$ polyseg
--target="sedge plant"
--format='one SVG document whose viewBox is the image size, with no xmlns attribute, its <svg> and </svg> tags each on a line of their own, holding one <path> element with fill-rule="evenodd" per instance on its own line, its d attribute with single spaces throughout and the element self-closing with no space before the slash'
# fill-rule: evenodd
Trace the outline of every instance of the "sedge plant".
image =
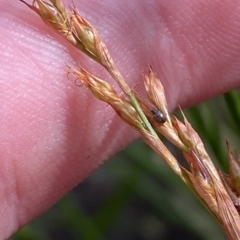
<svg viewBox="0 0 240 240">
<path fill-rule="evenodd" d="M 194 193 L 198 196 L 220 224 L 224 230 L 229 239 L 235 240 L 240 238 L 240 203 L 239 199 L 240 191 L 240 158 L 234 154 L 229 143 L 228 144 L 230 174 L 226 175 L 215 167 L 205 148 L 201 139 L 183 114 L 184 123 L 168 112 L 168 108 L 165 96 L 164 87 L 150 66 L 148 72 L 143 75 L 145 88 L 147 93 L 150 104 L 142 99 L 134 90 L 130 88 L 114 62 L 107 48 L 96 29 L 83 17 L 79 13 L 75 7 L 71 7 L 69 11 L 66 10 L 61 0 L 50 0 L 47 2 L 40 0 L 34 0 L 33 4 L 29 4 L 22 0 L 20 0 L 41 17 L 44 22 L 62 36 L 74 46 L 101 65 L 106 69 L 117 83 L 122 91 L 120 94 L 107 82 L 93 75 L 85 69 L 81 68 L 78 69 L 68 66 L 68 74 L 73 74 L 81 84 L 87 87 L 96 98 L 109 104 L 126 124 L 128 124 L 138 132 L 144 140 L 165 162 Z M 189 166 L 190 171 L 183 167 L 159 138 L 158 134 L 161 134 L 180 150 L 183 154 Z"/>
</svg>

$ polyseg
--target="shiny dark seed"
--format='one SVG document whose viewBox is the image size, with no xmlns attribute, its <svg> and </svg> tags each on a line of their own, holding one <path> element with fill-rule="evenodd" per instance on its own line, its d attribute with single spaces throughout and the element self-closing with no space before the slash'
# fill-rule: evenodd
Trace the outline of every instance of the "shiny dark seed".
<svg viewBox="0 0 240 240">
<path fill-rule="evenodd" d="M 166 121 L 166 116 L 158 110 L 154 108 L 151 110 L 151 114 L 152 113 L 155 120 L 161 123 L 167 122 Z"/>
<path fill-rule="evenodd" d="M 240 203 L 237 199 L 237 201 L 233 201 L 235 207 L 239 214 L 240 210 Z"/>
</svg>

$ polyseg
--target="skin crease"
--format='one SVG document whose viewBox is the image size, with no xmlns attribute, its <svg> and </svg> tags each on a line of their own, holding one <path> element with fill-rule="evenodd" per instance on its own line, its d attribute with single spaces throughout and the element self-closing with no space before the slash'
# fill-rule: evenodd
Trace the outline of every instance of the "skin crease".
<svg viewBox="0 0 240 240">
<path fill-rule="evenodd" d="M 1 104 L 0 113 L 0 165 L 0 239 L 5 239 L 50 207 L 65 194 L 78 184 L 105 161 L 122 149 L 137 137 L 137 133 L 124 124 L 106 103 L 99 102 L 83 87 L 77 87 L 73 77 L 66 78 L 66 63 L 77 68 L 79 64 L 99 77 L 113 83 L 106 71 L 82 54 L 77 52 L 72 46 L 43 23 L 39 17 L 19 1 L 0 0 L 0 80 L 1 84 L 0 97 Z M 146 70 L 146 65 L 150 64 L 161 79 L 165 87 L 170 111 L 179 106 L 184 107 L 190 106 L 240 86 L 240 1 L 228 0 L 185 0 L 181 1 L 153 0 L 146 1 L 94 0 L 76 0 L 75 5 L 83 15 L 96 27 L 109 49 L 120 70 L 131 86 L 141 94 L 144 94 L 142 83 L 142 72 Z"/>
</svg>

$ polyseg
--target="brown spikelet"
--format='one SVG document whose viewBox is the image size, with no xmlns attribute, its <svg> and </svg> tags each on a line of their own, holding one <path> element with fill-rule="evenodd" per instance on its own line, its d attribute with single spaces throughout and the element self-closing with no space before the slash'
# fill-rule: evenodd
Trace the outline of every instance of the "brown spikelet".
<svg viewBox="0 0 240 240">
<path fill-rule="evenodd" d="M 133 106 L 132 105 L 129 101 L 119 96 L 116 91 L 112 88 L 110 84 L 94 76 L 85 70 L 81 68 L 80 71 L 78 71 L 70 67 L 69 68 L 69 73 L 71 73 L 75 75 L 85 86 L 89 88 L 95 97 L 102 101 L 106 102 L 111 105 L 118 115 L 125 121 L 133 127 L 139 129 L 143 129 L 142 122 Z"/>
<path fill-rule="evenodd" d="M 147 94 L 148 94 L 148 97 L 151 103 L 155 105 L 157 108 L 159 110 L 165 115 L 169 123 L 170 123 L 170 118 L 168 112 L 167 102 L 166 101 L 164 88 L 161 82 L 153 71 L 151 67 L 149 67 L 149 72 L 148 74 L 144 74 L 144 82 Z"/>
<path fill-rule="evenodd" d="M 229 239 L 240 239 L 240 218 L 238 213 L 229 196 L 223 187 L 216 182 L 215 184 L 214 182 L 214 187 L 216 194 L 219 211 L 219 215 L 221 219 L 222 223 L 222 224 Z"/>
</svg>

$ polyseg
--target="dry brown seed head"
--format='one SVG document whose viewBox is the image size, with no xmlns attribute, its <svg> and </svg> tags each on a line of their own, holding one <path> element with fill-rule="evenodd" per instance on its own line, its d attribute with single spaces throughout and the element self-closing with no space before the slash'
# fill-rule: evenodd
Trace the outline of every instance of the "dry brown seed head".
<svg viewBox="0 0 240 240">
<path fill-rule="evenodd" d="M 133 127 L 138 130 L 140 129 L 144 129 L 143 123 L 142 122 L 138 114 L 130 102 L 126 100 L 119 96 L 115 90 L 111 87 L 111 85 L 104 81 L 92 75 L 86 71 L 87 70 L 82 69 L 78 71 L 70 67 L 69 68 L 69 72 L 74 74 L 84 85 L 90 89 L 95 97 L 111 105 L 112 107 L 116 112 L 122 119 Z"/>
<path fill-rule="evenodd" d="M 229 162 L 230 178 L 231 184 L 234 190 L 240 195 L 240 167 L 239 156 L 238 156 L 235 154 L 234 154 L 229 142 L 227 141 L 228 152 L 229 156 Z"/>
<path fill-rule="evenodd" d="M 164 88 L 161 82 L 157 77 L 150 66 L 149 67 L 149 72 L 150 73 L 142 75 L 144 76 L 144 82 L 148 97 L 151 103 L 157 107 L 157 109 L 161 111 L 166 117 L 169 120 L 167 105 Z"/>
<path fill-rule="evenodd" d="M 19 0 L 22 2 L 27 5 L 27 6 L 38 14 L 46 24 L 47 25 L 51 27 L 61 35 L 64 37 L 74 45 L 78 45 L 77 38 L 76 40 L 72 34 L 71 29 L 71 28 L 69 24 L 67 15 L 65 11 L 61 1 L 55 0 L 56 1 L 51 1 L 53 5 L 47 3 L 41 0 L 34 0 L 33 4 L 31 5 L 27 3 L 23 0 Z M 36 5 L 36 2 L 38 6 L 34 6 Z"/>
<path fill-rule="evenodd" d="M 86 49 L 87 50 L 96 57 L 97 57 L 98 53 L 96 47 L 96 41 L 97 41 L 99 37 L 95 30 L 94 29 L 87 20 L 80 16 L 75 9 L 72 9 L 71 14 L 70 12 L 69 17 L 72 27 L 72 32 L 77 39 L 81 42 Z"/>
</svg>

